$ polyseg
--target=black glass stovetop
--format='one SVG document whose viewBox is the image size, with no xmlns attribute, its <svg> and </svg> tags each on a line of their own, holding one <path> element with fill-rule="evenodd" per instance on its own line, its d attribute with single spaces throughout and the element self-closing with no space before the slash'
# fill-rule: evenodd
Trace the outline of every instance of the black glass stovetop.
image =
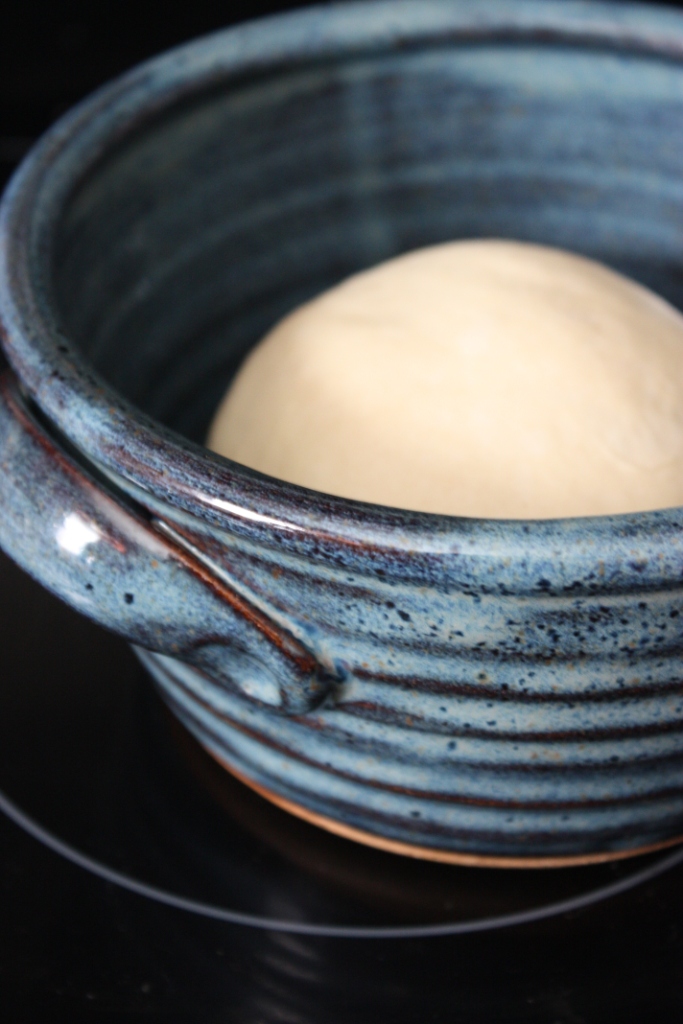
<svg viewBox="0 0 683 1024">
<path fill-rule="evenodd" d="M 4 558 L 0 560 L 0 802 L 6 814 L 0 818 L 0 1005 L 4 1020 L 117 1020 L 137 1016 L 166 1021 L 308 1022 L 312 1023 L 533 1021 L 558 1024 L 680 1021 L 683 1010 L 683 850 L 596 867 L 545 871 L 496 871 L 429 864 L 372 850 L 320 831 L 267 803 L 221 769 L 171 716 L 127 646 L 61 605 Z"/>
<path fill-rule="evenodd" d="M 553 871 L 498 871 L 439 866 L 381 853 L 322 832 L 272 806 L 224 772 L 173 719 L 126 644 L 67 609 L 0 555 L 0 1020 L 10 1022 L 149 1021 L 257 1024 L 515 1024 L 666 1024 L 683 1020 L 683 849 L 598 867 Z M 194 3 L 180 7 L 143 0 L 128 4 L 7 0 L 0 7 L 0 183 L 34 137 L 61 111 L 107 78 L 154 52 L 230 21 L 296 5 L 285 2 Z"/>
</svg>

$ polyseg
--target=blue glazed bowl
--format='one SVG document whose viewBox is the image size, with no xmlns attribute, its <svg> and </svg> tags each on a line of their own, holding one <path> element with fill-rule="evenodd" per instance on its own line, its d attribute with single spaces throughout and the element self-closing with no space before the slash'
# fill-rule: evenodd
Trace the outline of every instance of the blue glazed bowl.
<svg viewBox="0 0 683 1024">
<path fill-rule="evenodd" d="M 213 409 L 244 354 L 280 315 L 346 275 L 409 248 L 459 237 L 507 236 L 567 247 L 605 261 L 683 306 L 683 16 L 671 11 L 616 3 L 426 1 L 334 5 L 255 23 L 194 42 L 132 71 L 76 107 L 41 140 L 10 183 L 1 210 L 0 311 L 3 345 L 10 363 L 0 394 L 0 544 L 17 562 L 70 604 L 133 641 L 175 713 L 221 762 L 271 799 L 333 830 L 398 852 L 479 864 L 557 864 L 625 855 L 683 835 L 683 510 L 551 521 L 487 521 L 427 515 L 353 502 L 292 486 L 229 462 L 200 446 Z"/>
</svg>

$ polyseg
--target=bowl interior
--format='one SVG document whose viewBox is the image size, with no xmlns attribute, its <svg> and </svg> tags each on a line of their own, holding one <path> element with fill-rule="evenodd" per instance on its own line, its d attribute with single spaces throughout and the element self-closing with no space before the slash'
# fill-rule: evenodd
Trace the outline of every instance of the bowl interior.
<svg viewBox="0 0 683 1024">
<path fill-rule="evenodd" d="M 84 349 L 108 381 L 140 407 L 192 439 L 202 441 L 214 408 L 247 350 L 288 310 L 354 271 L 415 247 L 461 237 L 494 236 L 534 240 L 586 253 L 636 278 L 683 307 L 683 73 L 676 63 L 604 49 L 518 41 L 471 45 L 427 43 L 400 51 L 349 56 L 228 82 L 139 121 L 82 179 L 65 206 L 52 251 L 52 291 L 62 329 Z"/>
</svg>

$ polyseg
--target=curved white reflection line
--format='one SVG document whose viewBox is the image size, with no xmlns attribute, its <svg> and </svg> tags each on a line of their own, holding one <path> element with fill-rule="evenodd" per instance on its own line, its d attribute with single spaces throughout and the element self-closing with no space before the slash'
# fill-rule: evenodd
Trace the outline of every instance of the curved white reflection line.
<svg viewBox="0 0 683 1024">
<path fill-rule="evenodd" d="M 52 833 L 19 808 L 4 792 L 0 789 L 0 811 L 36 840 L 67 860 L 100 878 L 141 896 L 177 909 L 232 924 L 292 934 L 347 939 L 413 939 L 462 935 L 502 928 L 522 926 L 563 914 L 583 910 L 603 900 L 615 897 L 652 880 L 683 862 L 683 849 L 679 848 L 644 868 L 614 882 L 567 899 L 516 912 L 472 920 L 416 925 L 365 926 L 276 919 L 192 899 L 144 882 L 113 868 L 82 852 Z"/>
<path fill-rule="evenodd" d="M 202 501 L 219 510 L 224 511 L 243 519 L 264 525 L 271 526 L 281 529 L 297 532 L 304 532 L 304 527 L 266 515 L 251 510 L 223 499 L 202 495 Z"/>
</svg>

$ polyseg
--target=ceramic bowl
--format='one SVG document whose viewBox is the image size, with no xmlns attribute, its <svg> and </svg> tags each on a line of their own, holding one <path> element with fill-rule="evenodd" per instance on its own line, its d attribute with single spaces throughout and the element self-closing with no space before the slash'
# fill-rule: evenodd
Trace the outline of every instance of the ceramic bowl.
<svg viewBox="0 0 683 1024">
<path fill-rule="evenodd" d="M 284 312 L 352 272 L 417 246 L 460 237 L 505 236 L 562 246 L 602 260 L 683 304 L 683 19 L 676 11 L 618 4 L 558 2 L 424 2 L 326 5 L 200 39 L 135 69 L 71 110 L 35 147 L 9 185 L 1 208 L 0 313 L 7 360 L 0 402 L 0 544 L 19 564 L 76 608 L 133 641 L 173 710 L 218 760 L 270 799 L 341 834 L 412 855 L 483 864 L 556 864 L 618 856 L 672 841 L 683 832 L 683 510 L 548 521 L 488 521 L 421 514 L 349 501 L 282 483 L 210 454 L 201 444 L 213 410 L 244 354 Z"/>
</svg>

